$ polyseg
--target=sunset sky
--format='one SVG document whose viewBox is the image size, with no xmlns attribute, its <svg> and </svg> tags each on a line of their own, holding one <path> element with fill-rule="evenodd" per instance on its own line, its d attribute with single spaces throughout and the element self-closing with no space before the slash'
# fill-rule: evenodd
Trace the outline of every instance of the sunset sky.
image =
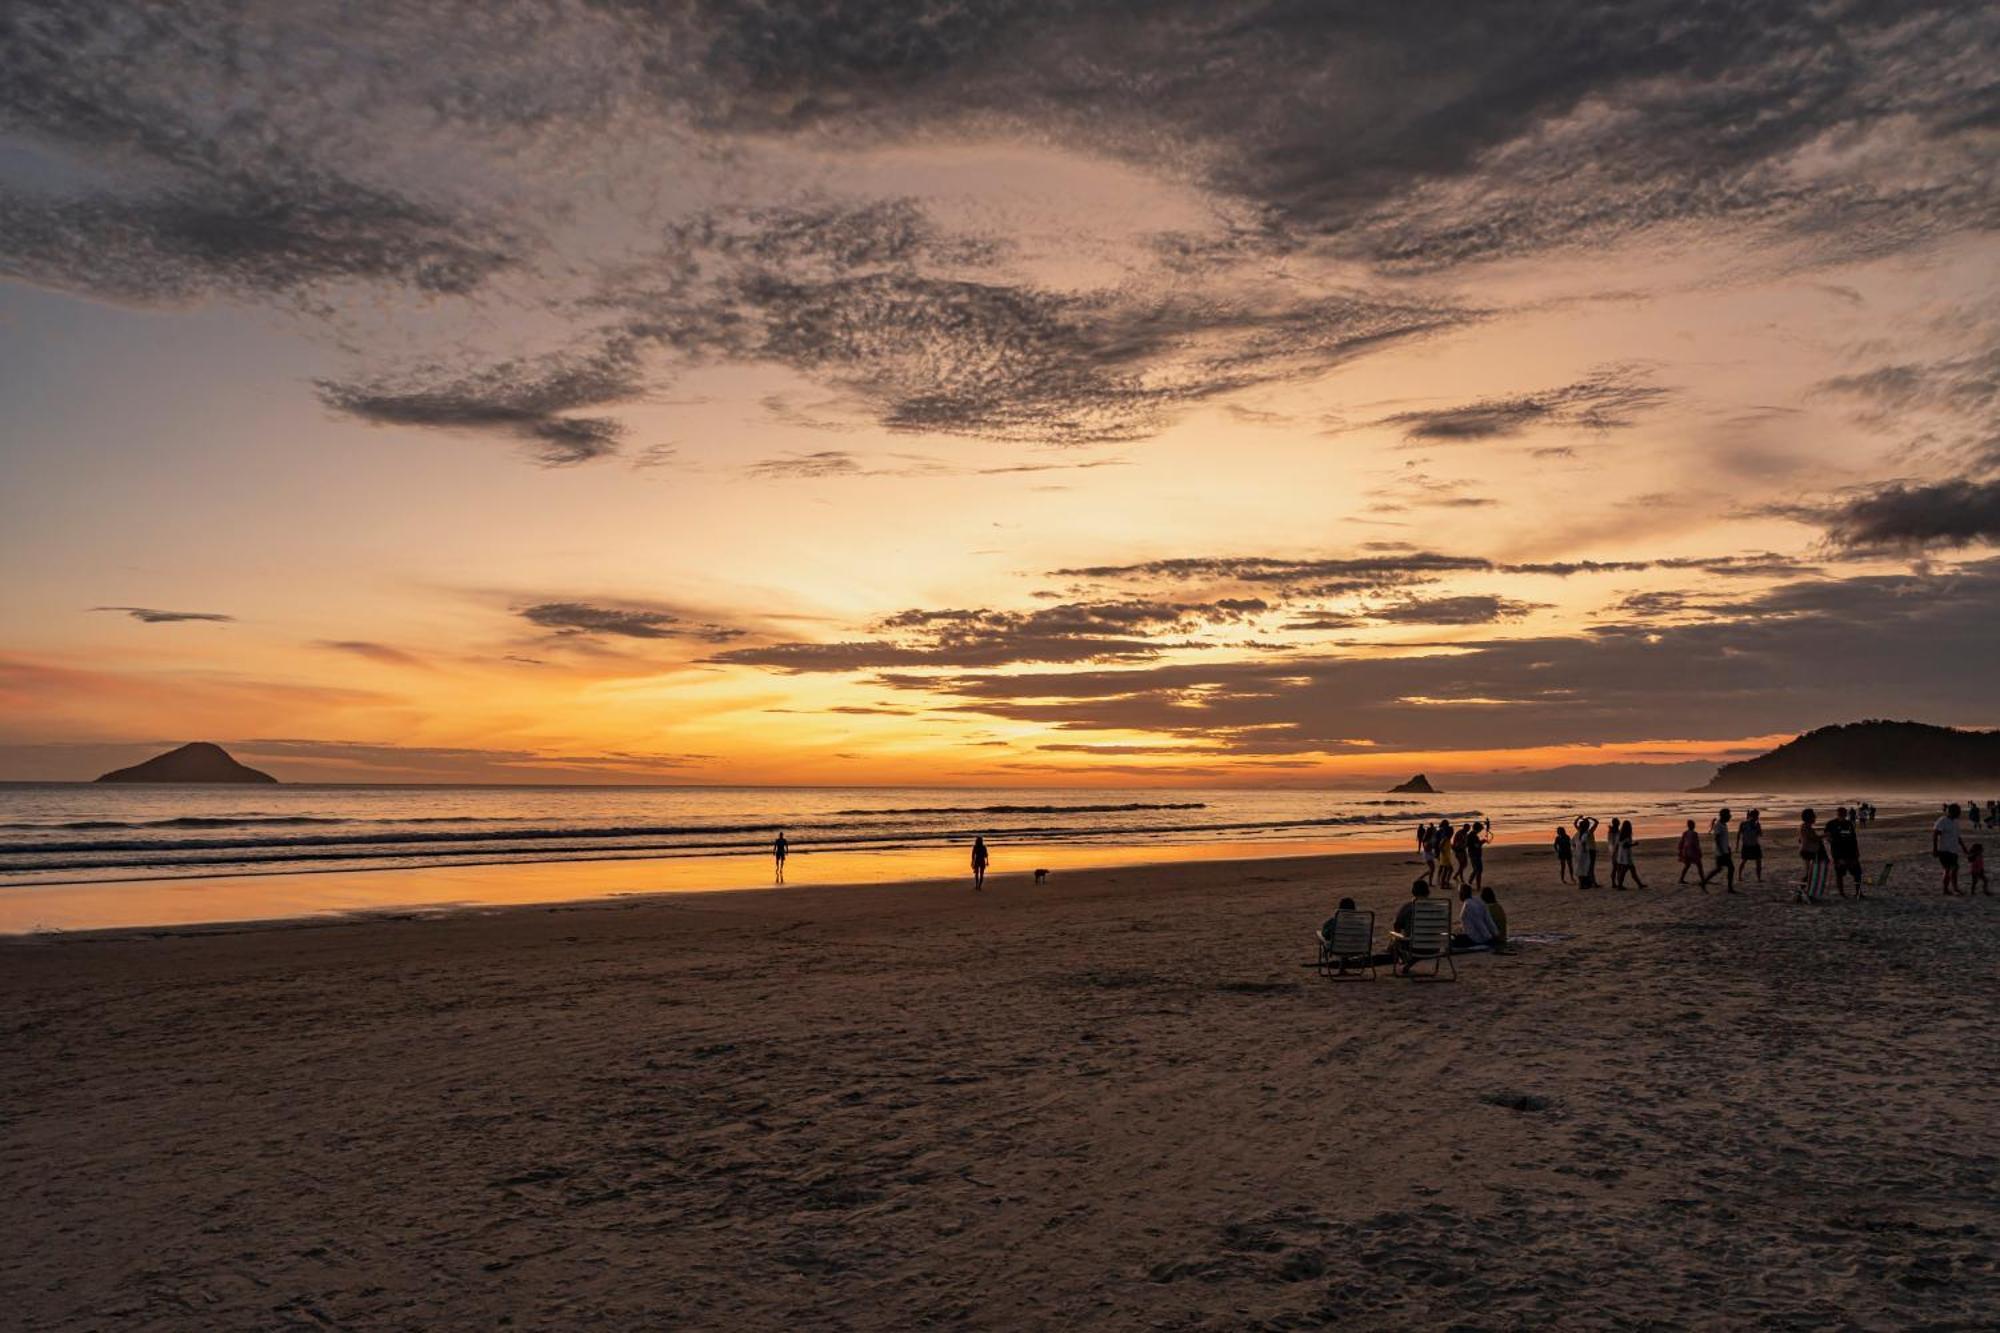
<svg viewBox="0 0 2000 1333">
<path fill-rule="evenodd" d="M 2000 628 L 2000 9 L 1959 3 L 1042 3 L 1037 0 L 880 0 L 310 5 L 16 0 L 0 13 L 0 779 L 85 778 L 183 740 L 210 739 L 287 780 L 1379 786 L 1419 770 L 1465 782 L 1591 781 L 1571 765 L 1717 762 L 1819 725 L 1877 715 L 1991 727 Z"/>
</svg>

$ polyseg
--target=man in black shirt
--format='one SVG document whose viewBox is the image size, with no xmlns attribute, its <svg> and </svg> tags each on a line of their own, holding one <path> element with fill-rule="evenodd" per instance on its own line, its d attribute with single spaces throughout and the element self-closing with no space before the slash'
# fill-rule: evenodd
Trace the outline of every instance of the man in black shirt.
<svg viewBox="0 0 2000 1333">
<path fill-rule="evenodd" d="M 1856 896 L 1865 898 L 1857 830 L 1851 811 L 1846 807 L 1840 807 L 1836 817 L 1825 824 L 1825 834 L 1836 878 L 1836 886 L 1842 896 L 1846 896 L 1845 880 L 1850 873 L 1854 879 Z"/>
</svg>

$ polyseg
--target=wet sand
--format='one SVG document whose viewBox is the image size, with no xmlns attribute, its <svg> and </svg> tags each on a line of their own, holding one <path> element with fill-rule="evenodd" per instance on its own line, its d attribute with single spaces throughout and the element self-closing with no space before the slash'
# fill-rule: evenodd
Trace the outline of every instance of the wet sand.
<svg viewBox="0 0 2000 1333">
<path fill-rule="evenodd" d="M 1939 899 L 1917 820 L 1868 831 L 1871 866 L 1893 847 L 1901 868 L 1872 900 L 1795 906 L 1775 884 L 1734 897 L 1678 889 L 1662 844 L 1644 850 L 1651 891 L 1583 893 L 1558 885 L 1540 849 L 1496 848 L 1488 871 L 1518 933 L 1567 935 L 1460 962 L 1458 983 L 1323 982 L 1304 969 L 1313 927 L 1345 893 L 1388 915 L 1407 894 L 1406 854 L 1062 870 L 1043 888 L 1010 874 L 975 896 L 963 882 L 699 894 L 400 920 L 143 931 L 0 940 L 0 1324 L 30 1328 L 909 1328 L 1632 1327 L 1972 1327 L 2000 1320 L 2000 1096 L 1994 1089 L 2000 917 L 1992 899 Z"/>
</svg>

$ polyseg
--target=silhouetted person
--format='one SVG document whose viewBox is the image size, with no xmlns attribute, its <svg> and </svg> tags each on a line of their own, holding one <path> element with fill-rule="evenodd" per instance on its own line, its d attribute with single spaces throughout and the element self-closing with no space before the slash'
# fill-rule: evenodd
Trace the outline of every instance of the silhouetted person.
<svg viewBox="0 0 2000 1333">
<path fill-rule="evenodd" d="M 1577 885 L 1581 889 L 1600 887 L 1594 873 L 1597 853 L 1595 831 L 1599 824 L 1597 820 L 1588 816 L 1579 816 L 1574 820 L 1575 836 Z"/>
<path fill-rule="evenodd" d="M 1572 842 L 1568 830 L 1559 825 L 1555 831 L 1553 844 L 1558 863 L 1560 883 L 1574 883 L 1573 856 Z"/>
<path fill-rule="evenodd" d="M 1693 868 L 1699 877 L 1699 886 L 1705 891 L 1708 877 L 1702 872 L 1700 840 L 1694 820 L 1688 819 L 1679 838 L 1677 849 L 1681 869 L 1677 883 L 1684 885 L 1688 871 Z"/>
<path fill-rule="evenodd" d="M 1985 894 L 1992 897 L 1985 867 L 1983 843 L 1974 843 L 1967 850 L 1967 858 L 1970 875 L 1968 895 Z"/>
<path fill-rule="evenodd" d="M 1490 820 L 1484 826 L 1476 820 L 1470 827 L 1465 845 L 1470 871 L 1469 887 L 1475 891 L 1483 887 L 1483 849 L 1490 830 Z"/>
<path fill-rule="evenodd" d="M 772 845 L 775 867 L 775 881 L 782 883 L 784 879 L 785 866 L 789 848 L 788 841 L 782 829 L 776 837 Z"/>
<path fill-rule="evenodd" d="M 1836 887 L 1843 898 L 1847 894 L 1846 880 L 1850 874 L 1854 880 L 1856 897 L 1865 897 L 1861 859 L 1856 826 L 1851 811 L 1846 807 L 1840 807 L 1834 819 L 1828 821 L 1824 829 L 1831 857 Z"/>
<path fill-rule="evenodd" d="M 1614 836 L 1622 856 L 1626 878 L 1633 884 L 1642 889 L 1647 887 L 1638 872 L 1636 864 L 1633 824 L 1628 818 L 1620 824 L 1615 820 Z"/>
<path fill-rule="evenodd" d="M 1743 874 L 1747 880 L 1752 861 L 1756 864 L 1757 880 L 1762 883 L 1761 823 L 1759 810 L 1753 807 L 1746 814 L 1740 826 L 1738 852 Z"/>
<path fill-rule="evenodd" d="M 1486 906 L 1495 930 L 1494 947 L 1496 951 L 1505 949 L 1507 939 L 1507 917 L 1493 889 L 1489 887 L 1481 890 L 1480 899 Z"/>
<path fill-rule="evenodd" d="M 970 863 L 974 880 L 975 890 L 983 890 L 983 884 L 990 858 L 990 854 L 982 836 L 976 836 L 972 850 Z"/>
<path fill-rule="evenodd" d="M 1721 808 L 1709 827 L 1714 851 L 1714 861 L 1712 871 L 1703 877 L 1704 884 L 1715 874 L 1724 874 L 1726 878 L 1726 892 L 1735 893 L 1735 872 L 1731 828 L 1732 815 L 1729 808 Z"/>
<path fill-rule="evenodd" d="M 1799 854 L 1802 862 L 1803 874 L 1801 885 L 1795 893 L 1795 901 L 1816 902 L 1823 900 L 1827 857 L 1824 838 L 1816 823 L 1816 811 L 1808 807 L 1800 813 Z"/>
<path fill-rule="evenodd" d="M 1944 894 L 1955 895 L 1959 892 L 1958 864 L 1961 848 L 1959 827 L 1957 822 L 1961 808 L 1954 803 L 1947 806 L 1934 826 L 1932 837 L 1932 850 L 1941 867 L 1942 873 L 1941 889 Z"/>
</svg>

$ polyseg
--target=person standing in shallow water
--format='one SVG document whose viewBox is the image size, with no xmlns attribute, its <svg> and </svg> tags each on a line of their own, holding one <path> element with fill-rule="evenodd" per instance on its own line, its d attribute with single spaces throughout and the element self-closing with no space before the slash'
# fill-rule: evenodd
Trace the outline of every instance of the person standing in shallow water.
<svg viewBox="0 0 2000 1333">
<path fill-rule="evenodd" d="M 991 856 L 982 836 L 976 836 L 971 853 L 971 865 L 975 890 L 983 890 L 983 883 Z"/>
<path fill-rule="evenodd" d="M 772 845 L 775 867 L 775 880 L 780 883 L 784 882 L 785 866 L 789 848 L 788 841 L 782 829 L 777 835 Z"/>
</svg>

